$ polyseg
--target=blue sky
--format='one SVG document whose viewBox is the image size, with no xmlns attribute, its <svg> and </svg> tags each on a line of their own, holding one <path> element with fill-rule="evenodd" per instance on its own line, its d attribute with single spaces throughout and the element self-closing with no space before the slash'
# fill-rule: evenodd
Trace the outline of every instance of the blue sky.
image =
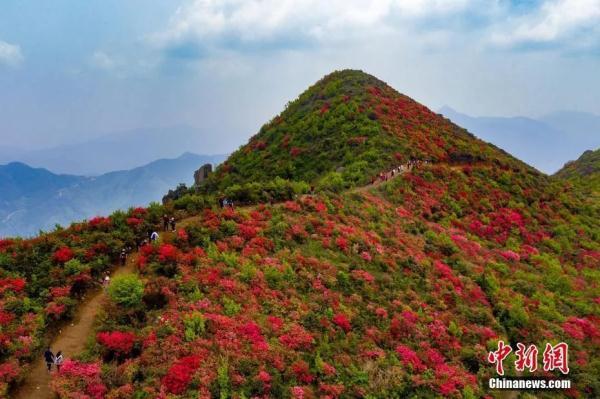
<svg viewBox="0 0 600 399">
<path fill-rule="evenodd" d="M 110 132 L 143 127 L 187 124 L 213 130 L 223 140 L 205 152 L 224 152 L 237 147 L 309 85 L 333 69 L 359 68 L 379 77 L 401 91 L 435 110 L 445 104 L 472 115 L 539 115 L 563 109 L 600 113 L 600 0 L 483 1 L 479 0 L 331 0 L 326 2 L 315 0 L 107 0 L 65 1 L 3 0 L 0 4 L 0 137 L 2 146 L 37 148 L 84 140 Z"/>
</svg>

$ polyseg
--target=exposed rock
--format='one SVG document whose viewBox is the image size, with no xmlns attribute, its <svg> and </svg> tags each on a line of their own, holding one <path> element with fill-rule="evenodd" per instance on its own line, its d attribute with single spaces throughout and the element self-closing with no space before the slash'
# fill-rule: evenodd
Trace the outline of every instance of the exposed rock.
<svg viewBox="0 0 600 399">
<path fill-rule="evenodd" d="M 205 164 L 196 171 L 195 170 L 194 177 L 194 181 L 195 185 L 200 185 L 212 172 L 212 164 Z"/>
</svg>

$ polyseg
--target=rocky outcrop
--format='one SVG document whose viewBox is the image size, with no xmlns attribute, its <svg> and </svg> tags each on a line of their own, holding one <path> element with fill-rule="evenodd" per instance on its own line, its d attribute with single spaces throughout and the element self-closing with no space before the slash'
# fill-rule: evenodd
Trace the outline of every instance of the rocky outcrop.
<svg viewBox="0 0 600 399">
<path fill-rule="evenodd" d="M 194 184 L 196 185 L 200 185 L 212 172 L 212 164 L 205 164 L 197 170 L 195 171 L 194 176 Z"/>
</svg>

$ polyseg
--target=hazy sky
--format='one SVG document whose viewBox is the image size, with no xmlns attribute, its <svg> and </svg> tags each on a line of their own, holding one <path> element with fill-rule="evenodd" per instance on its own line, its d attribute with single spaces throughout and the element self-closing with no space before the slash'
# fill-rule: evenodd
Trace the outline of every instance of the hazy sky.
<svg viewBox="0 0 600 399">
<path fill-rule="evenodd" d="M 365 70 L 435 110 L 445 104 L 472 115 L 538 115 L 562 109 L 600 113 L 600 0 L 481 1 L 477 0 L 392 0 L 370 1 L 348 0 L 84 0 L 1 0 L 0 11 L 0 146 L 35 148 L 90 138 L 108 132 L 143 127 L 187 124 L 212 129 L 222 137 L 222 146 L 206 152 L 221 152 L 236 148 L 305 88 L 333 69 L 356 68 Z"/>
</svg>

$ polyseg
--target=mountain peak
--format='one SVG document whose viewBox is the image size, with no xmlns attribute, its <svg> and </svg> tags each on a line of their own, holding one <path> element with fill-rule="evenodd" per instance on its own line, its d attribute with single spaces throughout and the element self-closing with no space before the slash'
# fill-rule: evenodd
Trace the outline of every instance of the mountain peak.
<svg viewBox="0 0 600 399">
<path fill-rule="evenodd" d="M 573 178 L 584 177 L 591 175 L 600 174 L 600 148 L 595 150 L 586 150 L 577 160 L 566 163 L 563 168 L 556 173 L 557 177 L 569 179 Z"/>
<path fill-rule="evenodd" d="M 472 135 L 409 97 L 398 92 L 379 79 L 362 71 L 347 69 L 330 73 L 311 86 L 296 99 L 288 104 L 285 110 L 262 127 L 258 133 L 250 139 L 249 143 L 239 149 L 218 169 L 209 182 L 221 188 L 231 184 L 253 181 L 267 181 L 277 177 L 316 183 L 338 171 L 351 184 L 364 183 L 381 170 L 395 166 L 410 159 L 427 159 L 443 162 L 459 159 L 486 160 L 496 160 L 501 163 L 512 163 L 517 161 L 494 147 L 477 139 Z"/>
<path fill-rule="evenodd" d="M 442 107 L 438 109 L 438 113 L 440 114 L 447 115 L 458 114 L 459 112 L 447 105 L 443 105 Z"/>
</svg>

